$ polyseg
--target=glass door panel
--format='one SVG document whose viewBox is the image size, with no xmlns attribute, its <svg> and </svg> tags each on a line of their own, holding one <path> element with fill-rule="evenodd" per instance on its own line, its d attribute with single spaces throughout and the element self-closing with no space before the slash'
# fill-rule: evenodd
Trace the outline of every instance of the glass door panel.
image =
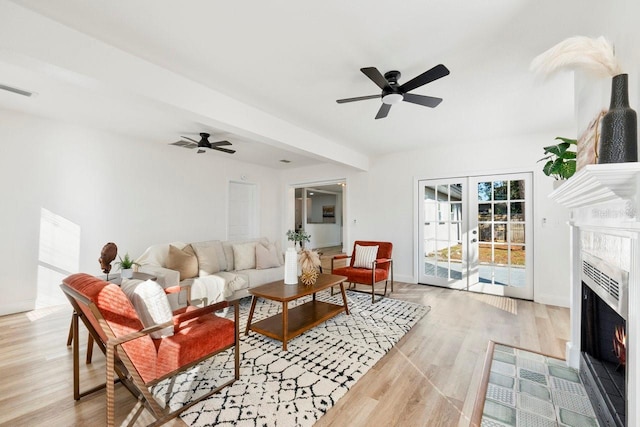
<svg viewBox="0 0 640 427">
<path fill-rule="evenodd" d="M 463 200 L 464 184 L 461 180 L 453 179 L 427 180 L 419 182 L 420 217 L 419 242 L 421 256 L 419 274 L 419 282 L 457 288 L 466 288 L 466 246 L 464 237 L 465 227 L 463 209 Z"/>
<path fill-rule="evenodd" d="M 477 263 L 477 268 L 469 277 L 469 290 L 528 299 L 533 299 L 531 264 L 531 252 L 528 247 L 529 226 L 527 222 L 531 217 L 531 201 L 526 199 L 531 197 L 531 173 L 500 175 L 489 177 L 470 177 L 469 191 L 476 194 L 470 195 L 470 229 L 472 234 L 476 229 L 479 237 L 477 257 L 469 260 L 469 265 Z"/>
</svg>

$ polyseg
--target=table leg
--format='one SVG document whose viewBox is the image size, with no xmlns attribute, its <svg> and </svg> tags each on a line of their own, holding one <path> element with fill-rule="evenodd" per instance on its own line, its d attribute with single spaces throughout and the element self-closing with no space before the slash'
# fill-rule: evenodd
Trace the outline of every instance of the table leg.
<svg viewBox="0 0 640 427">
<path fill-rule="evenodd" d="M 282 332 L 283 340 L 283 351 L 287 351 L 288 319 L 288 303 L 287 301 L 283 301 L 283 310 L 282 314 L 283 328 L 283 334 Z"/>
<path fill-rule="evenodd" d="M 349 311 L 347 302 L 346 293 L 344 287 L 344 282 L 342 282 L 341 284 L 340 282 L 340 287 L 342 295 L 344 307 L 345 307 L 345 312 L 348 316 L 349 315 Z"/>
<path fill-rule="evenodd" d="M 255 308 L 257 300 L 257 296 L 252 296 L 252 301 L 248 318 L 245 331 L 245 335 L 248 335 L 251 323 Z"/>
</svg>

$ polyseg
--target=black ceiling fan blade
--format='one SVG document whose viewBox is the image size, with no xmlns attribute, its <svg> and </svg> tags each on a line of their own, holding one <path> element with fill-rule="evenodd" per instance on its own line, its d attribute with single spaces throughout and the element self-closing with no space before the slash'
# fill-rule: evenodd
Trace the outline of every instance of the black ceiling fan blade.
<svg viewBox="0 0 640 427">
<path fill-rule="evenodd" d="M 400 91 L 405 93 L 426 84 L 450 74 L 449 70 L 442 64 L 440 64 L 410 80 L 399 87 Z"/>
<path fill-rule="evenodd" d="M 391 105 L 389 104 L 382 103 L 382 104 L 375 118 L 376 119 L 384 118 L 387 117 L 391 107 Z"/>
<path fill-rule="evenodd" d="M 213 147 L 224 146 L 232 145 L 233 144 L 228 141 L 224 140 L 223 141 L 219 141 L 211 143 L 212 148 Z"/>
<path fill-rule="evenodd" d="M 181 136 L 181 138 L 183 138 L 187 140 L 191 141 L 197 144 L 200 142 L 198 141 L 197 141 L 191 138 L 185 136 Z"/>
<path fill-rule="evenodd" d="M 390 87 L 389 83 L 385 77 L 381 74 L 377 68 L 373 67 L 367 67 L 361 68 L 361 72 L 362 72 L 377 85 L 382 89 L 389 89 Z"/>
<path fill-rule="evenodd" d="M 412 94 L 406 93 L 408 94 L 404 94 L 404 101 L 424 106 L 433 108 L 440 104 L 444 99 L 435 97 Z"/>
<path fill-rule="evenodd" d="M 228 149 L 215 146 L 212 146 L 214 147 L 210 147 L 214 150 L 216 150 L 231 154 L 235 153 L 237 151 Z"/>
<path fill-rule="evenodd" d="M 345 103 L 357 101 L 372 99 L 379 98 L 382 96 L 378 94 L 379 95 L 373 95 L 357 97 L 344 99 L 340 99 L 336 101 L 337 103 L 342 104 L 340 103 Z"/>
</svg>

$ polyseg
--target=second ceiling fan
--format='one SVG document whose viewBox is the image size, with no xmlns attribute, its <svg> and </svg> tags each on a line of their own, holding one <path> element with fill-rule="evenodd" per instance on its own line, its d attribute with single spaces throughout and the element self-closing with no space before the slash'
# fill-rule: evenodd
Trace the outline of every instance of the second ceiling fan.
<svg viewBox="0 0 640 427">
<path fill-rule="evenodd" d="M 450 73 L 446 66 L 440 64 L 401 85 L 398 84 L 398 80 L 402 74 L 398 71 L 390 71 L 382 75 L 378 69 L 374 67 L 361 68 L 361 71 L 370 79 L 382 90 L 381 94 L 342 99 L 335 101 L 338 103 L 345 103 L 370 99 L 381 98 L 382 104 L 375 118 L 379 119 L 387 116 L 392 105 L 402 101 L 408 102 L 433 108 L 442 102 L 442 98 L 407 93 L 412 90 L 448 75 Z"/>
</svg>

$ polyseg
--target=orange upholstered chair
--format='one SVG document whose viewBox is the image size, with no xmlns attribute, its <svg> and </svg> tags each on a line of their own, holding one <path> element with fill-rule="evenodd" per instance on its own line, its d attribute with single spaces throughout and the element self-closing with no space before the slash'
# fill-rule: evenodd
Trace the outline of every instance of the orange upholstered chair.
<svg viewBox="0 0 640 427">
<path fill-rule="evenodd" d="M 201 308 L 191 306 L 174 313 L 171 321 L 145 328 L 129 298 L 119 286 L 86 274 L 75 274 L 64 279 L 61 287 L 74 308 L 73 326 L 74 382 L 74 396 L 76 400 L 92 392 L 105 387 L 105 385 L 80 393 L 79 380 L 78 318 L 82 319 L 90 334 L 106 356 L 107 425 L 114 426 L 114 374 L 150 411 L 160 424 L 175 417 L 189 406 L 185 406 L 172 412 L 158 403 L 150 392 L 150 388 L 159 382 L 191 367 L 204 360 L 235 346 L 235 377 L 196 400 L 203 400 L 239 379 L 239 357 L 238 300 L 231 303 L 224 301 Z M 213 312 L 234 305 L 235 321 L 216 316 Z M 150 334 L 162 331 L 163 335 L 159 338 L 153 338 Z M 172 327 L 172 334 L 163 332 Z"/>
<path fill-rule="evenodd" d="M 347 276 L 347 282 L 354 284 L 359 284 L 371 286 L 372 303 L 375 302 L 375 295 L 382 296 L 386 296 L 388 282 L 391 281 L 391 292 L 393 292 L 393 269 L 392 252 L 393 246 L 391 242 L 368 241 L 355 241 L 352 255 L 341 254 L 333 257 L 331 261 L 331 269 L 332 274 Z M 348 266 L 337 268 L 334 267 L 334 261 L 342 259 L 351 259 Z M 382 295 L 375 293 L 375 284 L 385 280 L 385 289 Z M 373 247 L 377 246 L 377 252 Z"/>
</svg>

